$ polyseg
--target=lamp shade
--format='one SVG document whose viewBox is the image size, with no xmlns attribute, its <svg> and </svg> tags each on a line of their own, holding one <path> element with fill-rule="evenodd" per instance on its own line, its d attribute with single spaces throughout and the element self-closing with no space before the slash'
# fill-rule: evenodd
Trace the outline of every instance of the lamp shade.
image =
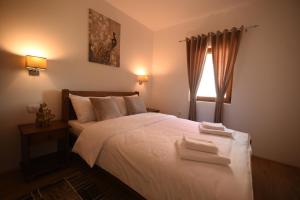
<svg viewBox="0 0 300 200">
<path fill-rule="evenodd" d="M 137 79 L 140 85 L 141 84 L 144 82 L 147 82 L 149 78 L 148 75 L 139 75 L 138 74 Z"/>
<path fill-rule="evenodd" d="M 31 69 L 46 69 L 47 67 L 47 62 L 46 58 L 34 56 L 27 55 L 26 58 L 26 62 L 25 64 L 26 68 Z"/>
</svg>

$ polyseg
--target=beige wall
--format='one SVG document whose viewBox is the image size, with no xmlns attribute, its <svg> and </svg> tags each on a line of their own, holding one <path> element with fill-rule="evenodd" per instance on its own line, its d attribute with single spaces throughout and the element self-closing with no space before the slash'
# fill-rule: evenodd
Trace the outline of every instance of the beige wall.
<svg viewBox="0 0 300 200">
<path fill-rule="evenodd" d="M 234 78 L 232 104 L 225 106 L 225 123 L 228 127 L 251 133 L 253 140 L 254 154 L 271 159 L 293 165 L 300 166 L 299 138 L 300 132 L 297 126 L 300 117 L 299 96 L 300 86 L 298 77 L 300 73 L 298 52 L 299 40 L 299 18 L 297 1 L 252 1 L 248 4 L 242 4 L 237 8 L 198 19 L 157 32 L 153 35 L 151 31 L 101 0 L 52 0 L 28 1 L 6 0 L 0 2 L 0 157 L 0 172 L 17 167 L 20 154 L 20 140 L 17 129 L 17 124 L 30 122 L 34 121 L 34 115 L 26 113 L 26 105 L 43 101 L 47 102 L 56 115 L 60 119 L 60 89 L 67 88 L 78 90 L 139 90 L 145 99 L 147 104 L 160 109 L 164 112 L 186 117 L 188 112 L 188 90 L 185 51 L 185 44 L 176 42 L 190 35 L 227 28 L 233 26 L 259 24 L 259 28 L 251 30 L 244 35 L 237 60 Z M 91 8 L 121 23 L 121 68 L 116 68 L 87 62 L 88 8 Z M 28 76 L 27 71 L 23 69 L 24 63 L 23 55 L 30 53 L 38 54 L 48 58 L 48 70 L 41 73 L 39 77 Z M 198 102 L 198 120 L 212 120 L 214 105 L 210 103 Z M 148 72 L 152 71 L 153 79 L 145 85 L 139 86 L 136 82 L 134 74 L 142 67 Z"/>
<path fill-rule="evenodd" d="M 0 97 L 1 101 L 0 110 L 0 171 L 17 168 L 20 156 L 20 140 L 17 129 L 17 124 L 30 122 L 34 121 L 35 116 L 26 112 L 26 105 L 45 101 L 60 119 L 60 89 L 69 88 L 75 90 L 97 90 L 132 91 L 139 90 L 146 101 L 151 89 L 151 82 L 141 86 L 136 83 L 135 73 L 142 68 L 147 71 L 151 72 L 153 45 L 153 33 L 148 29 L 101 0 L 52 0 L 48 1 L 44 0 L 6 0 L 0 2 Z M 88 8 L 91 8 L 115 20 L 121 24 L 121 68 L 116 68 L 88 62 Z M 39 77 L 28 76 L 27 72 L 24 68 L 24 54 L 32 54 L 48 57 L 48 70 L 42 72 Z"/>
<path fill-rule="evenodd" d="M 254 154 L 263 157 L 296 166 L 300 166 L 300 131 L 299 127 L 300 113 L 300 77 L 300 58 L 299 54 L 300 34 L 300 28 L 299 1 L 263 1 L 251 1 L 236 8 L 195 20 L 156 32 L 154 36 L 154 57 L 152 71 L 154 77 L 152 87 L 152 106 L 159 108 L 164 112 L 186 117 L 188 112 L 188 87 L 185 50 L 185 44 L 177 42 L 186 36 L 220 30 L 234 26 L 260 24 L 259 28 L 250 30 L 244 34 L 236 63 L 236 68 L 234 76 L 232 103 L 225 106 L 224 117 L 224 124 L 231 128 L 250 133 L 252 138 Z M 198 102 L 198 120 L 212 120 L 214 108 L 213 103 Z"/>
</svg>

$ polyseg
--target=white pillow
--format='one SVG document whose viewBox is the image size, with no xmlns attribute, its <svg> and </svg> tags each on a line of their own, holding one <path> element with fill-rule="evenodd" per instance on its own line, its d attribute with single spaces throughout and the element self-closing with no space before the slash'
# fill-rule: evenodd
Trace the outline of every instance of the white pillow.
<svg viewBox="0 0 300 200">
<path fill-rule="evenodd" d="M 113 96 L 112 95 L 113 101 L 114 99 L 117 104 L 120 112 L 122 116 L 124 116 L 128 115 L 126 104 L 124 99 L 123 96 Z M 133 96 L 139 96 L 136 94 L 134 95 L 130 95 Z"/>
<path fill-rule="evenodd" d="M 116 103 L 122 116 L 128 115 L 127 114 L 127 110 L 125 102 L 123 97 L 121 96 L 113 96 L 112 98 Z"/>
<path fill-rule="evenodd" d="M 78 120 L 79 120 L 79 122 L 83 123 L 91 121 L 96 121 L 96 114 L 95 116 L 93 105 L 91 104 L 90 97 L 86 97 L 69 94 L 72 104 Z M 95 97 L 98 98 L 111 98 L 109 97 Z"/>
<path fill-rule="evenodd" d="M 126 96 L 124 97 L 127 108 L 128 113 L 129 115 L 143 113 L 147 112 L 146 107 L 144 103 L 144 102 L 141 97 L 135 96 Z"/>
</svg>

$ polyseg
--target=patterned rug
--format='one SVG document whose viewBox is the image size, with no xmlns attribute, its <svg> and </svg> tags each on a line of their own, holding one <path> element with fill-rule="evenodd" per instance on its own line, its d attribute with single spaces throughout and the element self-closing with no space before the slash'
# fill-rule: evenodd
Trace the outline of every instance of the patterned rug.
<svg viewBox="0 0 300 200">
<path fill-rule="evenodd" d="M 76 172 L 69 177 L 65 177 L 57 182 L 36 189 L 29 194 L 25 195 L 17 200 L 108 200 L 121 199 L 128 200 L 143 199 L 142 197 L 119 181 L 99 168 L 95 170 L 83 171 Z"/>
</svg>

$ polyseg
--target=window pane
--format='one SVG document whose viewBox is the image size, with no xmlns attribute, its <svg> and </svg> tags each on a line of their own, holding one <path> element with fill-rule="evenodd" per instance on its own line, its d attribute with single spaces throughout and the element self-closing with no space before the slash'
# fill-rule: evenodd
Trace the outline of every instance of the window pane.
<svg viewBox="0 0 300 200">
<path fill-rule="evenodd" d="M 210 53 L 208 53 L 206 57 L 205 65 L 204 66 L 202 76 L 201 78 L 199 87 L 197 92 L 197 96 L 208 97 L 216 97 L 215 85 L 214 72 L 213 65 L 212 54 Z"/>
</svg>

